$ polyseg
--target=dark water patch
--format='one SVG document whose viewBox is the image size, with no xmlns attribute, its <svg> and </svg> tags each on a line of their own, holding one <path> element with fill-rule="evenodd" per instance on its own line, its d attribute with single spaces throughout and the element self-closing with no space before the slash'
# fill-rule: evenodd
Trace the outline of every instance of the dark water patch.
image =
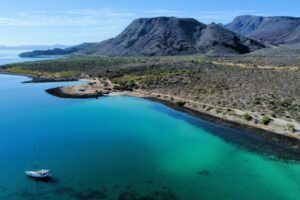
<svg viewBox="0 0 300 200">
<path fill-rule="evenodd" d="M 138 199 L 138 193 L 137 193 L 133 191 L 123 191 L 125 192 L 120 192 L 117 199 L 120 200 L 134 200 Z"/>
<path fill-rule="evenodd" d="M 52 178 L 48 177 L 50 178 L 43 178 L 39 179 L 32 177 L 27 176 L 28 179 L 36 183 L 37 184 L 49 184 L 54 185 L 59 184 L 60 180 L 59 182 L 59 179 L 51 177 Z"/>
<path fill-rule="evenodd" d="M 35 183 L 40 183 L 38 182 L 43 183 L 49 183 L 50 179 L 51 178 L 36 178 L 28 176 L 27 177 L 28 179 L 37 182 Z"/>
<path fill-rule="evenodd" d="M 71 195 L 75 193 L 75 190 L 73 188 L 69 187 L 58 187 L 60 188 L 56 188 L 54 191 L 55 194 L 58 195 L 66 195 L 64 194 L 68 195 Z"/>
<path fill-rule="evenodd" d="M 177 200 L 178 198 L 177 196 L 172 190 L 167 187 L 162 187 L 158 189 L 149 190 L 146 194 L 142 194 L 134 190 L 129 190 L 123 191 L 118 194 L 118 200 Z"/>
<path fill-rule="evenodd" d="M 49 179 L 46 183 L 55 185 L 60 183 L 60 180 L 56 178 L 51 177 L 51 179 Z"/>
<path fill-rule="evenodd" d="M 40 198 L 41 195 L 36 194 L 29 190 L 24 190 L 26 189 L 22 190 L 18 193 L 18 196 L 22 199 L 30 199 L 30 198 L 39 196 Z"/>
<path fill-rule="evenodd" d="M 153 199 L 166 200 L 177 200 L 178 198 L 176 193 L 172 191 L 173 190 L 165 186 L 159 189 L 154 190 L 150 192 L 151 196 Z"/>
<path fill-rule="evenodd" d="M 17 199 L 27 200 L 44 199 L 48 196 L 47 195 L 46 193 L 41 193 L 36 190 L 37 189 L 31 189 L 23 188 L 17 191 L 17 192 L 6 195 L 1 198 L 1 200 Z"/>
<path fill-rule="evenodd" d="M 197 174 L 197 175 L 206 176 L 211 176 L 212 175 L 210 171 L 206 170 L 200 170 L 202 171 L 198 171 Z"/>
<path fill-rule="evenodd" d="M 146 180 L 145 183 L 150 184 L 154 184 L 156 182 L 154 180 L 150 179 L 148 180 Z"/>
<path fill-rule="evenodd" d="M 71 187 L 59 187 L 54 190 L 53 193 L 58 196 L 66 195 L 74 199 L 83 200 L 91 199 L 89 200 L 98 199 L 105 199 L 109 197 L 107 189 L 104 187 L 103 187 L 99 189 L 94 189 L 90 188 L 82 190 L 79 191 Z"/>
<path fill-rule="evenodd" d="M 221 138 L 227 142 L 247 151 L 257 153 L 266 157 L 273 160 L 284 160 L 285 162 L 289 162 L 300 161 L 300 149 L 294 147 L 299 146 L 299 142 L 295 139 L 284 136 L 266 131 L 253 128 L 247 126 L 232 122 L 226 122 L 221 119 L 212 116 L 208 116 L 207 114 L 192 110 L 188 108 L 182 108 L 162 100 L 150 99 L 159 102 L 150 106 L 154 109 L 167 114 L 172 117 L 183 120 L 195 126 L 203 129 L 212 134 Z"/>
<path fill-rule="evenodd" d="M 78 192 L 77 191 L 74 195 L 75 198 L 80 200 L 95 199 L 104 199 L 108 198 L 108 193 L 106 189 L 105 188 L 101 188 L 100 190 L 89 189 L 82 191 Z"/>
</svg>

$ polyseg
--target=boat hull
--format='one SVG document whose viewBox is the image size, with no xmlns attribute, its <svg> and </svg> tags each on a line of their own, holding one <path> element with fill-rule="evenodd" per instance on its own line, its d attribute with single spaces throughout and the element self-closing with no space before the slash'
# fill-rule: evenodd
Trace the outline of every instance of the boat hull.
<svg viewBox="0 0 300 200">
<path fill-rule="evenodd" d="M 29 177 L 36 180 L 44 180 L 42 181 L 49 180 L 51 177 L 52 176 L 48 173 L 42 173 L 39 171 L 25 171 L 25 174 Z"/>
</svg>

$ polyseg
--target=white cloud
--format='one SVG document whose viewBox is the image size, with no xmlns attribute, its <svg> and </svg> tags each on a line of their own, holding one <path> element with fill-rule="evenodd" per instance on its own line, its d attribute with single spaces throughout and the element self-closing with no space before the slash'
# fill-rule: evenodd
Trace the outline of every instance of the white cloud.
<svg viewBox="0 0 300 200">
<path fill-rule="evenodd" d="M 16 17 L 2 17 L 0 14 L 0 25 L 5 26 L 77 26 L 96 25 L 111 22 L 124 22 L 124 20 L 131 20 L 137 17 L 135 14 L 128 12 L 118 10 L 106 9 L 76 9 L 78 10 L 56 11 L 51 12 L 47 11 L 43 11 L 23 12 L 17 14 Z"/>
<path fill-rule="evenodd" d="M 117 26 L 127 24 L 134 19 L 140 17 L 170 16 L 185 17 L 192 17 L 204 22 L 208 23 L 213 21 L 218 22 L 227 22 L 233 19 L 235 16 L 249 14 L 259 14 L 254 11 L 249 10 L 235 11 L 202 12 L 191 13 L 189 12 L 176 10 L 162 9 L 158 9 L 139 12 L 130 12 L 126 10 L 121 10 L 106 8 L 97 8 L 93 9 L 80 9 L 59 11 L 41 11 L 21 12 L 17 14 L 13 17 L 0 16 L 0 25 L 3 26 L 77 26 L 100 25 L 109 25 L 109 23 L 114 23 L 114 26 Z"/>
<path fill-rule="evenodd" d="M 120 33 L 130 22 L 136 18 L 143 17 L 169 16 L 186 17 L 194 18 L 204 23 L 216 22 L 217 23 L 226 23 L 232 20 L 235 16 L 248 14 L 257 15 L 268 15 L 249 10 L 231 11 L 201 12 L 189 12 L 182 10 L 156 9 L 154 10 L 141 10 L 133 11 L 105 8 L 95 8 L 91 9 L 77 9 L 50 11 L 45 10 L 39 11 L 31 11 L 16 13 L 14 13 L 14 17 L 0 14 L 0 29 L 3 34 L 2 39 L 4 44 L 10 41 L 21 43 L 30 43 L 34 44 L 43 43 L 65 43 L 69 44 L 90 41 L 99 41 L 113 37 Z M 13 36 L 14 40 L 11 39 Z"/>
</svg>

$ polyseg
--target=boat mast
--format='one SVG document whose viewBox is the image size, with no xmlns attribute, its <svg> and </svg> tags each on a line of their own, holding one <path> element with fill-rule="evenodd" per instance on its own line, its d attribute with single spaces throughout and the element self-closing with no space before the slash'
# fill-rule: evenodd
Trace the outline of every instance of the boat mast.
<svg viewBox="0 0 300 200">
<path fill-rule="evenodd" d="M 34 145 L 33 154 L 33 169 L 37 170 L 38 168 L 37 167 L 38 163 L 37 158 L 36 148 Z"/>
</svg>

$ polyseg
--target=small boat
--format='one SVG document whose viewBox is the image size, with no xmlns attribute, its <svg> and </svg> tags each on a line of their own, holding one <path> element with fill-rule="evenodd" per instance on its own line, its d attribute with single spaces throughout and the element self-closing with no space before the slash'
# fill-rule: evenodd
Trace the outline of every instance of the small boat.
<svg viewBox="0 0 300 200">
<path fill-rule="evenodd" d="M 32 178 L 39 180 L 47 180 L 51 178 L 51 175 L 49 173 L 50 170 L 46 170 L 42 169 L 43 170 L 26 171 L 25 172 L 26 175 Z"/>
</svg>

